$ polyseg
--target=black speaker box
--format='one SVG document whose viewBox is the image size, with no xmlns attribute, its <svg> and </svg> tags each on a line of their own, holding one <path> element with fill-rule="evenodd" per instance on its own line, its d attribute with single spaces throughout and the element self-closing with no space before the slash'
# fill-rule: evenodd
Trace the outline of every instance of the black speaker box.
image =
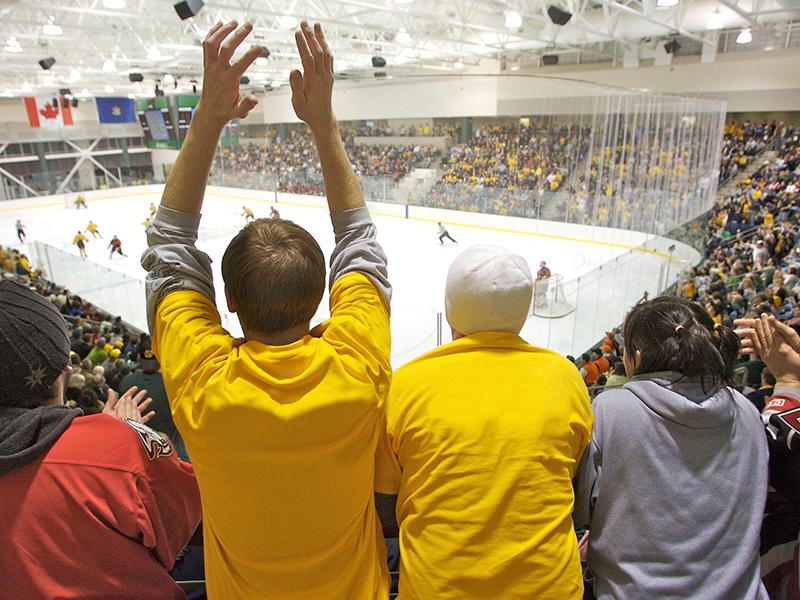
<svg viewBox="0 0 800 600">
<path fill-rule="evenodd" d="M 197 15 L 204 5 L 203 0 L 184 0 L 173 5 L 180 19 L 185 20 L 193 17 Z"/>
</svg>

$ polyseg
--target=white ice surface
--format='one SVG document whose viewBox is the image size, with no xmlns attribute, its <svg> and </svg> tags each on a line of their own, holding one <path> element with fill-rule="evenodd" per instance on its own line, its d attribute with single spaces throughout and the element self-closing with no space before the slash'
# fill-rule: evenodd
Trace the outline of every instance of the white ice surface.
<svg viewBox="0 0 800 600">
<path fill-rule="evenodd" d="M 562 319 L 529 318 L 522 334 L 528 341 L 566 354 L 582 352 L 599 339 L 604 331 L 618 324 L 631 304 L 646 290 L 656 294 L 660 269 L 671 241 L 633 232 L 499 216 L 410 207 L 407 219 L 403 205 L 371 205 L 379 236 L 389 258 L 390 277 L 395 290 L 392 302 L 393 366 L 398 366 L 436 346 L 437 313 L 444 310 L 443 293 L 445 276 L 451 261 L 466 247 L 476 244 L 502 245 L 526 257 L 533 272 L 544 259 L 553 272 L 563 275 L 567 297 L 578 309 Z M 145 248 L 144 220 L 149 214 L 149 203 L 158 203 L 162 187 L 146 186 L 87 193 L 89 209 L 80 211 L 65 205 L 64 196 L 0 202 L 0 242 L 29 252 L 28 246 L 17 244 L 14 223 L 19 217 L 25 225 L 29 241 L 39 240 L 75 256 L 69 259 L 85 276 L 64 281 L 60 271 L 50 275 L 113 314 L 128 305 L 124 318 L 135 325 L 144 326 L 144 299 L 136 300 L 142 286 L 134 285 L 133 297 L 124 306 L 98 290 L 112 284 L 118 272 L 138 281 L 145 278 L 138 259 Z M 282 195 L 276 205 L 274 193 L 210 187 L 204 206 L 198 246 L 213 258 L 218 302 L 224 324 L 234 336 L 241 334 L 237 319 L 226 312 L 219 266 L 227 243 L 243 224 L 242 206 L 250 206 L 258 217 L 268 217 L 270 205 L 275 204 L 283 216 L 310 230 L 328 256 L 334 242 L 324 198 Z M 90 240 L 87 246 L 89 260 L 82 263 L 71 241 L 78 229 L 84 230 L 90 219 L 98 225 L 104 240 Z M 109 259 L 107 243 L 113 235 L 118 235 L 128 256 Z M 443 220 L 459 245 L 438 243 L 436 221 Z M 680 243 L 674 255 L 696 262 L 699 254 Z M 328 315 L 326 296 L 313 322 L 319 322 Z M 96 265 L 110 269 L 111 278 L 99 277 Z M 444 319 L 443 343 L 451 339 Z M 644 243 L 651 252 L 630 251 Z"/>
</svg>

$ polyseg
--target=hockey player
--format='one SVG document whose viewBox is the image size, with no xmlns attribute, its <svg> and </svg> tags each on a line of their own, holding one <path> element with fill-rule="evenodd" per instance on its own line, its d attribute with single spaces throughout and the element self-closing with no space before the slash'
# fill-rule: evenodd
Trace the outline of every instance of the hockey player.
<svg viewBox="0 0 800 600">
<path fill-rule="evenodd" d="M 270 212 L 270 218 L 277 219 L 281 219 L 280 214 L 277 209 L 273 206 L 272 205 Z"/>
<path fill-rule="evenodd" d="M 246 220 L 246 222 L 250 222 L 255 220 L 255 217 L 253 212 L 250 208 L 246 207 L 243 207 L 243 211 L 242 216 L 244 216 Z"/>
<path fill-rule="evenodd" d="M 112 258 L 114 253 L 117 253 L 124 257 L 128 256 L 122 252 L 121 246 L 121 242 L 117 236 L 115 235 L 112 239 L 109 244 L 110 251 L 109 258 L 110 259 Z"/>
<path fill-rule="evenodd" d="M 92 234 L 94 239 L 100 238 L 101 240 L 103 236 L 99 232 L 98 226 L 94 222 L 90 220 L 86 228 L 86 232 Z"/>
<path fill-rule="evenodd" d="M 80 194 L 74 201 L 74 205 L 76 209 L 85 208 L 89 209 L 86 203 L 86 200 L 83 194 Z"/>
<path fill-rule="evenodd" d="M 79 230 L 74 238 L 72 243 L 78 247 L 80 254 L 82 258 L 87 258 L 87 255 L 85 247 L 85 243 L 89 241 L 87 237 Z"/>
</svg>

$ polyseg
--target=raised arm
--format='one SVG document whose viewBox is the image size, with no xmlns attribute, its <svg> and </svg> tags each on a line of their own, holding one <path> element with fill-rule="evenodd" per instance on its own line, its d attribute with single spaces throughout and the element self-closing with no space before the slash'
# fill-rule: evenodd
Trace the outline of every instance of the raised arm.
<svg viewBox="0 0 800 600">
<path fill-rule="evenodd" d="M 147 272 L 146 285 L 148 322 L 152 330 L 157 307 L 169 292 L 187 290 L 199 292 L 214 305 L 215 297 L 210 258 L 195 247 L 206 184 L 216 145 L 223 127 L 231 118 L 244 118 L 258 102 L 254 96 L 240 97 L 239 82 L 242 74 L 260 53 L 260 46 L 253 46 L 232 65 L 230 61 L 234 52 L 252 30 L 252 24 L 246 23 L 237 29 L 237 23 L 233 21 L 225 25 L 219 23 L 212 27 L 203 43 L 204 61 L 204 81 L 202 95 L 183 146 L 171 171 L 162 196 L 161 205 L 147 232 L 148 250 L 142 255 L 142 265 Z"/>
<path fill-rule="evenodd" d="M 298 117 L 308 125 L 315 140 L 323 173 L 330 212 L 334 214 L 366 206 L 358 181 L 345 151 L 332 106 L 332 92 L 334 79 L 333 56 L 320 25 L 315 23 L 314 29 L 304 20 L 301 24 L 301 31 L 294 33 L 303 68 L 303 74 L 298 69 L 291 72 L 292 105 Z"/>
<path fill-rule="evenodd" d="M 333 56 L 320 25 L 316 23 L 313 28 L 304 20 L 299 31 L 295 33 L 295 39 L 304 72 L 295 69 L 290 76 L 293 107 L 298 117 L 308 125 L 314 137 L 322 168 L 336 244 L 331 256 L 330 287 L 340 278 L 347 274 L 357 272 L 367 276 L 380 293 L 387 315 L 391 296 L 391 288 L 388 278 L 386 255 L 376 238 L 376 230 L 365 204 L 358 180 L 347 156 L 332 108 L 332 91 L 334 79 Z M 345 299 L 350 295 L 331 294 L 331 315 L 346 312 L 349 306 L 360 302 Z"/>
<path fill-rule="evenodd" d="M 204 71 L 202 95 L 189 129 L 187 136 L 168 178 L 162 197 L 161 206 L 191 214 L 200 214 L 206 185 L 216 146 L 223 128 L 228 121 L 234 118 L 244 118 L 258 103 L 257 97 L 250 95 L 242 97 L 239 91 L 239 79 L 261 52 L 260 46 L 254 45 L 232 65 L 230 61 L 235 51 L 253 29 L 249 22 L 237 28 L 237 21 L 232 21 L 227 24 L 217 23 L 208 33 L 203 43 Z"/>
</svg>

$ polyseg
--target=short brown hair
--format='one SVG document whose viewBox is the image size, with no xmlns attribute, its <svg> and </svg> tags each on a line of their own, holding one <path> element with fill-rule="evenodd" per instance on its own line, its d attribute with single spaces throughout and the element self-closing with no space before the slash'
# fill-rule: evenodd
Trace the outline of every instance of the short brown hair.
<svg viewBox="0 0 800 600">
<path fill-rule="evenodd" d="M 244 227 L 229 244 L 222 259 L 222 275 L 228 292 L 236 304 L 238 316 L 245 329 L 270 334 L 309 322 L 315 313 L 324 293 L 326 268 L 324 255 L 319 245 L 310 233 L 292 221 L 280 219 L 257 219 Z"/>
</svg>

